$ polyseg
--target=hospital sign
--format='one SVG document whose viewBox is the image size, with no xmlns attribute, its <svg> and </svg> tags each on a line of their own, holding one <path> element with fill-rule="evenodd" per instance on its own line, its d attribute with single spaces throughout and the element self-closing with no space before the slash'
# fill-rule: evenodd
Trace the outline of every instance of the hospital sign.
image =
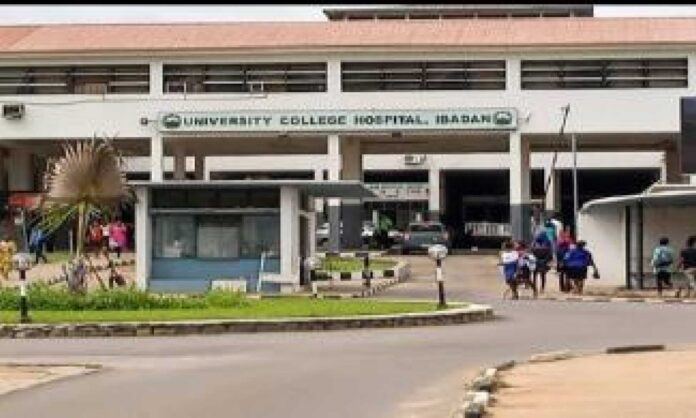
<svg viewBox="0 0 696 418">
<path fill-rule="evenodd" d="M 472 108 L 466 109 L 422 110 L 312 110 L 290 111 L 286 110 L 203 112 L 161 112 L 158 116 L 158 127 L 160 131 L 169 132 L 299 132 L 370 131 L 445 130 L 514 130 L 517 126 L 517 113 L 515 108 Z"/>
</svg>

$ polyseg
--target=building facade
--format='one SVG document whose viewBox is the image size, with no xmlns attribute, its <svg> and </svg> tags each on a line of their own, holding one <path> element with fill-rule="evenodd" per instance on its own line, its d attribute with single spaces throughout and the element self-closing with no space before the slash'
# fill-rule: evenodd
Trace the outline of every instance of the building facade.
<svg viewBox="0 0 696 418">
<path fill-rule="evenodd" d="M 378 196 L 370 199 L 327 199 L 319 204 L 331 229 L 330 249 L 360 245 L 360 224 L 382 211 L 400 225 L 416 219 L 442 220 L 454 229 L 482 230 L 482 224 L 494 224 L 511 237 L 528 238 L 534 205 L 563 213 L 566 222 L 573 223 L 571 136 L 577 140 L 580 200 L 639 191 L 656 182 L 684 182 L 681 168 L 679 102 L 696 91 L 696 18 L 596 18 L 583 6 L 521 8 L 503 10 L 505 19 L 488 10 L 474 16 L 470 10 L 439 8 L 433 16 L 420 10 L 391 17 L 375 12 L 371 19 L 330 12 L 328 22 L 184 24 L 156 25 L 60 25 L 0 27 L 0 99 L 4 116 L 0 121 L 2 163 L 0 187 L 7 192 L 38 191 L 44 159 L 56 154 L 62 141 L 110 135 L 129 157 L 131 178 L 163 183 L 170 180 L 299 179 L 364 181 Z"/>
</svg>

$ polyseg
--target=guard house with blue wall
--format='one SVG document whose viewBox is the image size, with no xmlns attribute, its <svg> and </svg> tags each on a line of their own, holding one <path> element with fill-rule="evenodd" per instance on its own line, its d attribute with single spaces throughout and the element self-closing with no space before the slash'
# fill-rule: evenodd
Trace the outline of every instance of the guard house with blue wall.
<svg viewBox="0 0 696 418">
<path fill-rule="evenodd" d="M 136 281 L 139 288 L 160 292 L 207 292 L 214 280 L 244 280 L 248 291 L 290 292 L 300 289 L 300 260 L 314 254 L 316 219 L 313 204 L 315 198 L 361 198 L 374 196 L 360 181 L 277 180 L 273 181 L 194 181 L 185 180 L 162 182 L 132 182 L 137 196 L 136 211 Z"/>
</svg>

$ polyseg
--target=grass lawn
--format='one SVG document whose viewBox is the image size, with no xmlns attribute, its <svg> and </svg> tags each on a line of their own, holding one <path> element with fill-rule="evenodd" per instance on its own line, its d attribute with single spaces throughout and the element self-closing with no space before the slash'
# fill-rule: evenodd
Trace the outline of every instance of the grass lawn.
<svg viewBox="0 0 696 418">
<path fill-rule="evenodd" d="M 342 271 L 347 272 L 362 271 L 364 262 L 362 258 L 347 258 L 327 257 L 322 260 L 320 269 L 326 271 Z M 370 270 L 382 270 L 394 268 L 397 264 L 395 261 L 382 259 L 370 259 L 369 266 Z"/>
<path fill-rule="evenodd" d="M 280 297 L 256 300 L 250 299 L 243 306 L 232 308 L 180 309 L 137 310 L 81 311 L 35 311 L 30 309 L 30 315 L 34 323 L 82 322 L 137 321 L 163 321 L 205 319 L 237 319 L 299 317 L 330 317 L 356 315 L 391 314 L 414 312 L 431 312 L 436 310 L 436 302 L 395 302 L 368 300 L 346 300 L 312 299 L 300 297 Z M 17 323 L 19 314 L 13 311 L 0 311 L 0 323 Z M 453 307 L 462 308 L 466 304 L 449 304 Z"/>
</svg>

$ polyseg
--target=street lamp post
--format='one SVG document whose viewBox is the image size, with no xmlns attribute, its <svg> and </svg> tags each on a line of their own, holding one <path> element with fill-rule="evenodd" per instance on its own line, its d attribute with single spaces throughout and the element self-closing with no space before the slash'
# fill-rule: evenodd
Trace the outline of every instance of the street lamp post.
<svg viewBox="0 0 696 418">
<path fill-rule="evenodd" d="M 364 286 L 368 291 L 371 287 L 372 272 L 369 267 L 369 252 L 367 251 L 362 253 L 357 253 L 356 255 L 363 258 L 363 264 L 362 277 L 364 281 Z"/>
<path fill-rule="evenodd" d="M 438 244 L 432 246 L 428 248 L 428 253 L 430 257 L 436 261 L 436 279 L 438 286 L 438 309 L 443 309 L 447 307 L 446 302 L 445 296 L 444 281 L 442 270 L 442 260 L 446 257 L 448 252 L 447 247 L 443 245 Z"/>
<path fill-rule="evenodd" d="M 13 261 L 17 270 L 19 271 L 20 281 L 20 323 L 28 323 L 32 321 L 28 314 L 27 288 L 26 271 L 31 267 L 31 259 L 29 255 L 25 253 L 20 253 L 13 256 Z"/>
</svg>

